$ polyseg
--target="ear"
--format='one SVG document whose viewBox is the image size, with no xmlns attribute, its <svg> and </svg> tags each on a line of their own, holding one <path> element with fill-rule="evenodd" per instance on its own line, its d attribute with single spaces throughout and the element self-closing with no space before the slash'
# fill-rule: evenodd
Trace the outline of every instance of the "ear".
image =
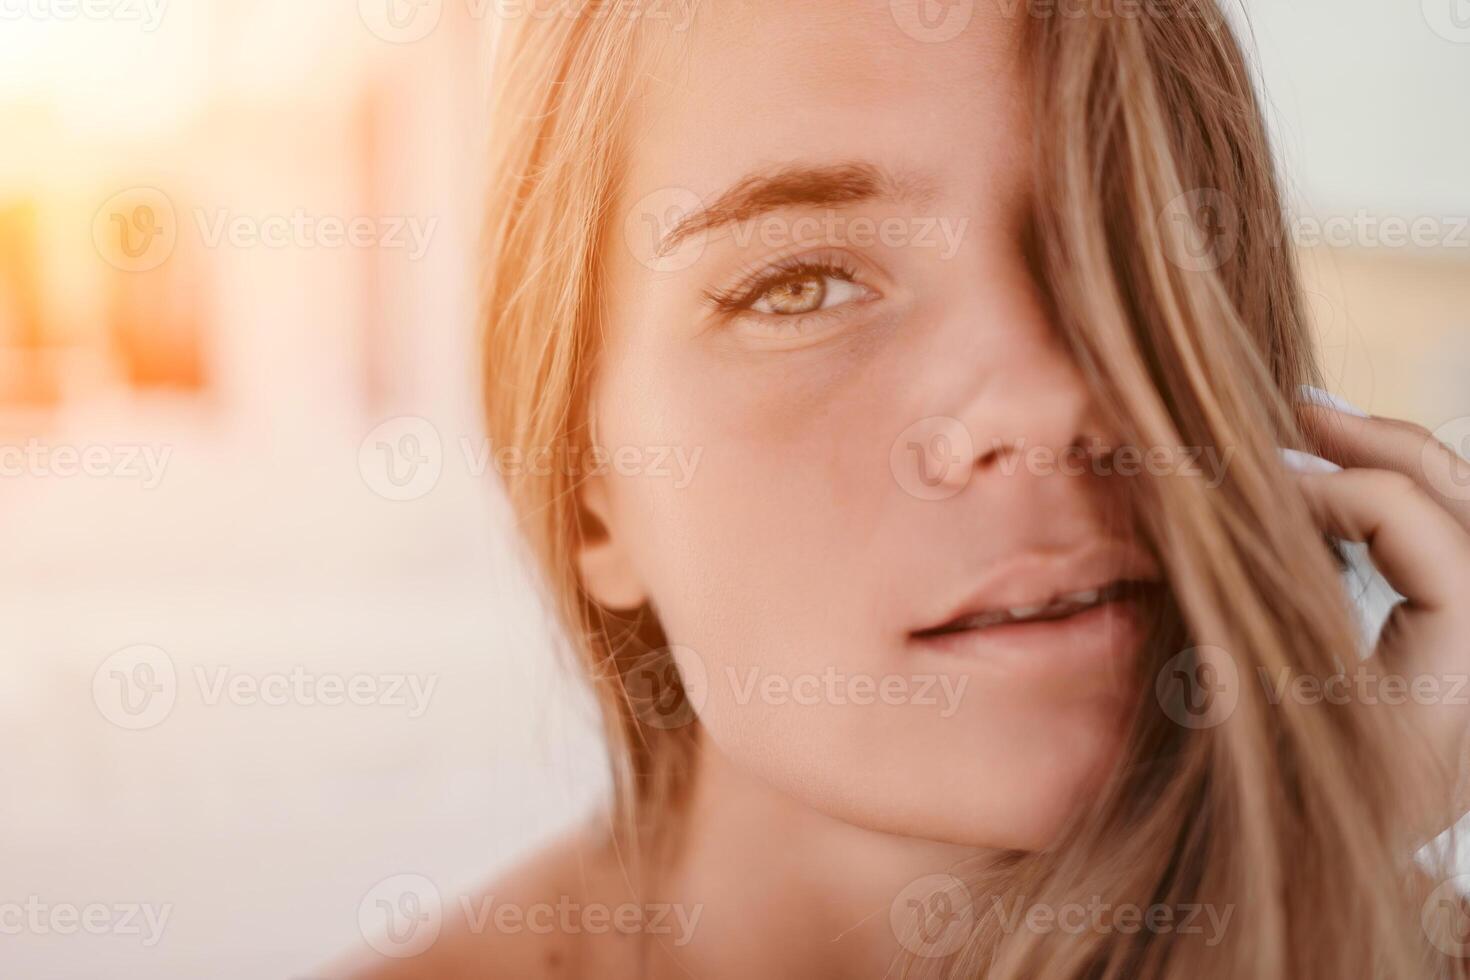
<svg viewBox="0 0 1470 980">
<path fill-rule="evenodd" d="M 630 557 L 613 530 L 605 475 L 593 474 L 579 489 L 580 544 L 577 559 L 583 588 L 594 601 L 608 610 L 633 610 L 647 602 L 647 593 L 631 562 Z"/>
</svg>

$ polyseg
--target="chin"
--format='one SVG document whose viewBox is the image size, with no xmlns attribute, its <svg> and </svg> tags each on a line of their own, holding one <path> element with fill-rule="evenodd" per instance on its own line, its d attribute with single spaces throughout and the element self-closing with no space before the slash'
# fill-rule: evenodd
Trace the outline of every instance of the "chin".
<svg viewBox="0 0 1470 980">
<path fill-rule="evenodd" d="M 971 733 L 958 740 L 952 730 L 946 738 L 892 740 L 886 732 L 855 752 L 851 741 L 841 761 L 822 754 L 776 776 L 785 791 L 820 812 L 868 830 L 971 848 L 1034 851 L 1047 849 L 1092 807 L 1099 805 L 1105 785 L 1120 761 L 1125 744 L 1116 710 L 1099 707 L 1090 714 L 1079 709 L 1064 719 L 1043 716 L 1032 726 L 962 726 Z M 973 751 L 960 751 L 961 743 L 974 746 Z"/>
</svg>

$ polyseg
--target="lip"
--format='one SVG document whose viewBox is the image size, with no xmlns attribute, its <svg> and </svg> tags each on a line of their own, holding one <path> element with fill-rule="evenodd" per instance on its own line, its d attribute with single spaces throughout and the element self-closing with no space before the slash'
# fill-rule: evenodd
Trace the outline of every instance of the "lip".
<svg viewBox="0 0 1470 980">
<path fill-rule="evenodd" d="M 1160 572 L 1152 556 L 1135 544 L 1108 541 L 1066 551 L 1026 551 L 991 564 L 979 580 L 961 599 L 938 611 L 910 632 L 911 636 L 938 629 L 960 619 L 1004 609 L 1033 606 L 1045 606 L 1062 596 L 1099 589 L 1120 581 L 1158 584 Z M 1044 625 L 1040 622 L 1025 622 L 992 627 L 978 632 Z M 1096 608 L 1104 609 L 1121 604 L 1114 602 Z"/>
<path fill-rule="evenodd" d="M 1021 622 L 908 639 L 913 652 L 938 658 L 933 663 L 950 665 L 946 669 L 980 669 L 988 677 L 1052 692 L 1069 692 L 1082 698 L 1110 697 L 1125 701 L 1132 695 L 1131 665 L 1146 636 L 1146 622 L 1143 599 L 1137 596 L 1094 606 L 1062 619 Z"/>
<path fill-rule="evenodd" d="M 1126 699 L 1129 693 L 1128 667 L 1145 639 L 1147 598 L 1162 586 L 1159 568 L 1152 556 L 1135 545 L 1110 541 L 1064 551 L 1027 551 L 993 563 L 963 598 L 938 613 L 906 636 L 911 651 L 935 655 L 951 665 L 972 664 L 996 676 L 1052 689 L 1060 686 L 1091 698 L 1106 690 Z M 948 623 L 997 609 L 1044 605 L 1059 596 L 1102 588 L 1122 580 L 1143 586 L 1063 618 L 1014 621 L 977 628 L 935 632 Z"/>
</svg>

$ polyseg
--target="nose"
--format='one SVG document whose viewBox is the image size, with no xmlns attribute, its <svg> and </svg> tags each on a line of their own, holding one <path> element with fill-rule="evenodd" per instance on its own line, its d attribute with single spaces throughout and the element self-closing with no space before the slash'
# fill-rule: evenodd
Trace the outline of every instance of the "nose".
<svg viewBox="0 0 1470 980">
<path fill-rule="evenodd" d="M 955 346 L 944 358 L 947 365 L 931 373 L 939 390 L 931 389 L 929 408 L 938 427 L 926 445 L 936 458 L 927 462 L 952 493 L 985 474 L 1045 476 L 1054 473 L 1085 473 L 1088 462 L 1105 458 L 1116 450 L 1117 437 L 1104 418 L 1091 389 L 1061 337 L 1045 321 L 971 335 L 970 342 Z"/>
<path fill-rule="evenodd" d="M 1018 340 L 996 369 L 974 383 L 969 394 L 959 400 L 955 416 L 973 440 L 975 468 L 982 472 L 1016 457 L 1055 468 L 1062 463 L 1092 458 L 1111 452 L 1115 439 L 1103 420 L 1092 391 L 1061 339 L 1050 334 L 1035 340 Z"/>
</svg>

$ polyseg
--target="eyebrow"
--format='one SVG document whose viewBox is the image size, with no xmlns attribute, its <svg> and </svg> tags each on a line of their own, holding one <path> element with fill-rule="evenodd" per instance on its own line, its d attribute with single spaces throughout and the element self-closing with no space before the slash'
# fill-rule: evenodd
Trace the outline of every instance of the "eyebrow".
<svg viewBox="0 0 1470 980">
<path fill-rule="evenodd" d="M 709 205 L 682 218 L 661 240 L 656 255 L 667 255 L 691 236 L 729 224 L 744 222 L 774 210 L 790 207 L 835 207 L 878 199 L 907 200 L 926 199 L 933 193 L 930 182 L 914 174 L 899 174 L 867 162 L 847 162 L 829 165 L 787 165 L 768 171 L 749 174 L 725 190 Z"/>
</svg>

